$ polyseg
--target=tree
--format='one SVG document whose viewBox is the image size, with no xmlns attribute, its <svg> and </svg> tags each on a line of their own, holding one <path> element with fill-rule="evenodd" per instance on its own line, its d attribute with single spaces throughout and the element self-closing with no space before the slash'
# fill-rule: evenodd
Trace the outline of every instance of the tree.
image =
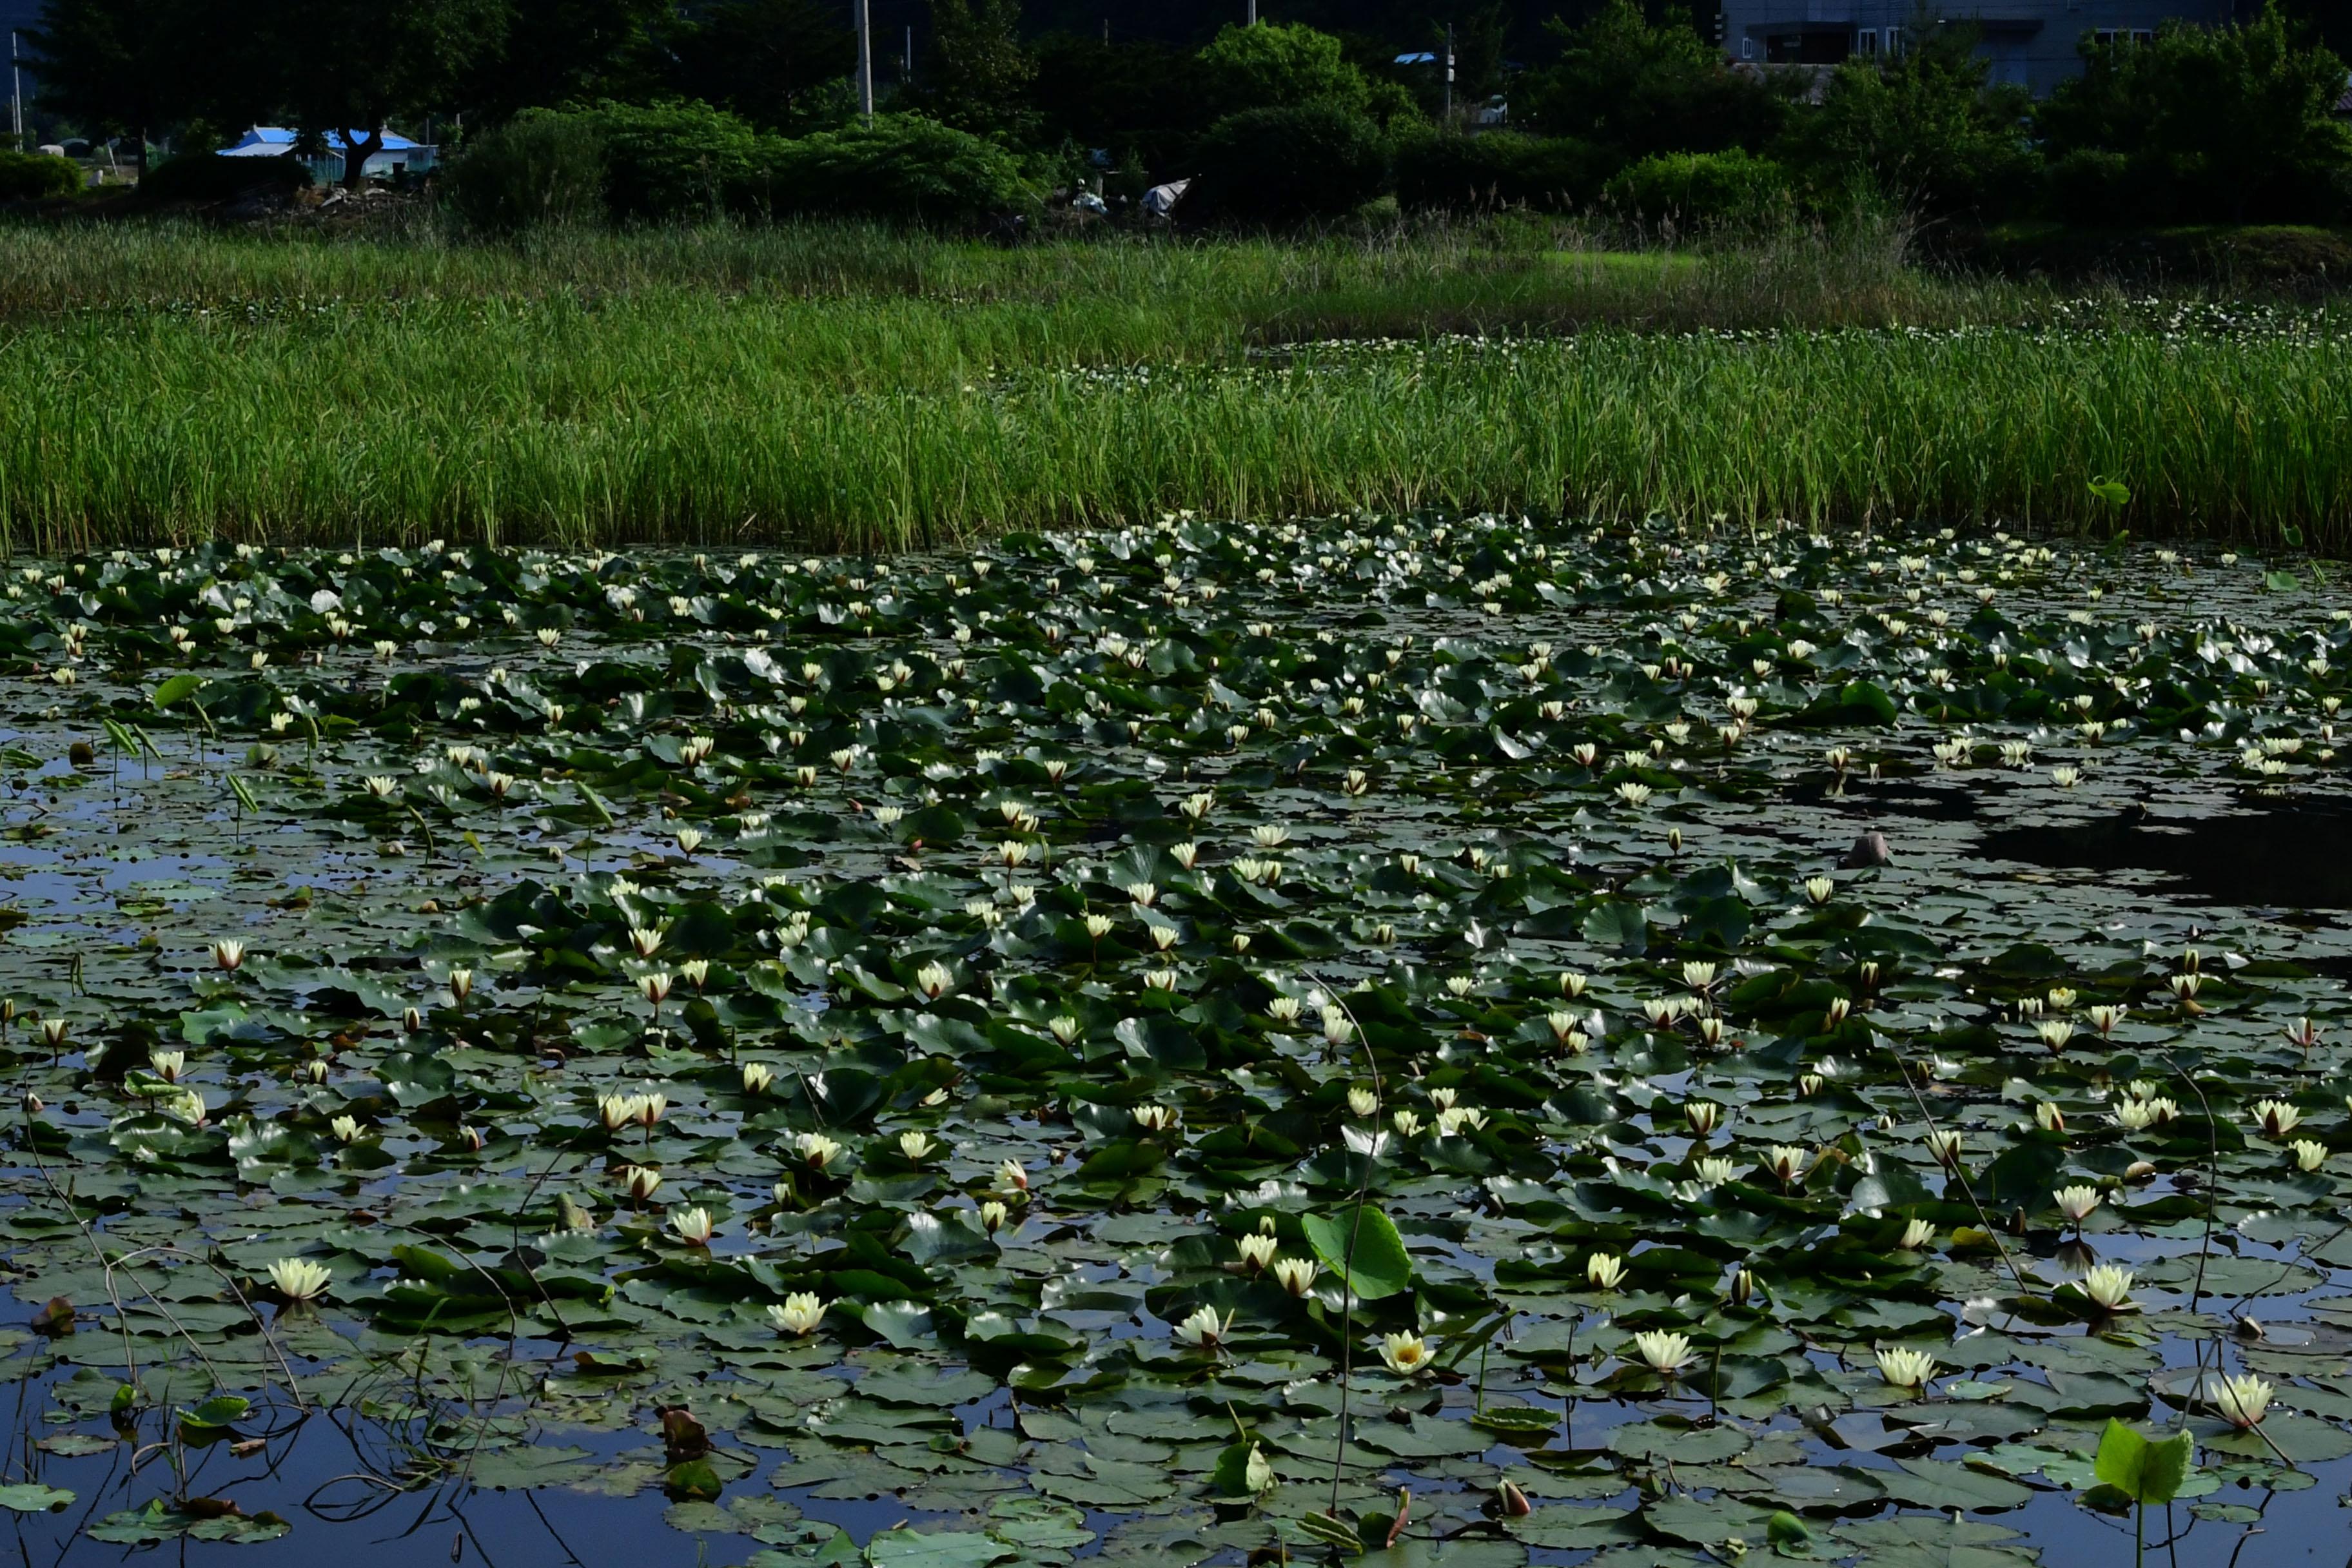
<svg viewBox="0 0 2352 1568">
<path fill-rule="evenodd" d="M 855 36 L 838 18 L 812 0 L 726 0 L 690 14 L 674 43 L 678 82 L 686 96 L 717 103 L 762 129 L 783 129 L 799 124 L 810 91 L 853 70 L 856 53 Z"/>
<path fill-rule="evenodd" d="M 663 35 L 677 15 L 671 0 L 509 0 L 510 17 L 502 47 L 479 53 L 456 94 L 464 107 L 502 120 L 528 107 L 550 107 L 606 100 L 646 101 L 662 92 L 674 59 Z"/>
<path fill-rule="evenodd" d="M 1033 123 L 1026 98 L 1036 67 L 1019 44 L 1020 0 L 929 0 L 934 39 L 914 100 L 931 117 L 957 128 L 1009 141 L 1022 139 Z"/>
<path fill-rule="evenodd" d="M 1819 106 L 1792 121 L 1786 147 L 1789 161 L 1811 173 L 1817 188 L 1831 192 L 1860 176 L 1886 195 L 1937 213 L 1993 216 L 2030 187 L 2039 162 L 2023 132 L 2029 96 L 2017 86 L 1987 87 L 1989 64 L 1975 55 L 1975 30 L 1960 26 L 1920 30 L 1906 53 L 1895 59 L 1850 61 L 1834 71 Z"/>
<path fill-rule="evenodd" d="M 1572 27 L 1556 19 L 1550 25 L 1563 49 L 1554 65 L 1531 73 L 1513 95 L 1514 117 L 1549 133 L 1577 136 L 1628 162 L 1659 152 L 1759 148 L 1774 135 L 1785 117 L 1785 103 L 1763 84 L 1728 69 L 1680 11 L 1654 25 L 1631 0 L 1608 0 L 1589 23 Z"/>
<path fill-rule="evenodd" d="M 357 189 L 368 158 L 383 150 L 385 123 L 394 116 L 443 108 L 477 63 L 496 56 L 511 18 L 507 0 L 279 0 L 268 29 L 271 68 L 247 89 L 285 105 L 305 131 L 340 132 L 344 139 L 345 184 Z"/>
<path fill-rule="evenodd" d="M 2284 19 L 2273 11 L 2246 26 L 2210 29 L 2168 25 L 2150 44 L 2085 45 L 2085 74 L 2063 86 L 2035 113 L 2035 126 L 2053 160 L 2104 153 L 2137 200 L 2142 221 L 2334 220 L 2352 198 L 2352 132 L 2332 111 L 2346 82 L 2346 66 L 2323 46 L 2298 43 Z"/>
<path fill-rule="evenodd" d="M 1204 112 L 1213 118 L 1264 108 L 1293 108 L 1314 105 L 1357 114 L 1367 110 L 1372 87 L 1361 70 L 1346 58 L 1341 39 L 1307 26 L 1263 23 L 1255 26 L 1227 26 L 1198 55 Z"/>
<path fill-rule="evenodd" d="M 131 135 L 139 142 L 138 165 L 143 178 L 149 134 L 200 110 L 195 90 L 205 77 L 197 58 L 213 33 L 205 7 L 186 0 L 46 0 L 39 26 L 29 32 L 43 103 L 101 132 Z"/>
</svg>

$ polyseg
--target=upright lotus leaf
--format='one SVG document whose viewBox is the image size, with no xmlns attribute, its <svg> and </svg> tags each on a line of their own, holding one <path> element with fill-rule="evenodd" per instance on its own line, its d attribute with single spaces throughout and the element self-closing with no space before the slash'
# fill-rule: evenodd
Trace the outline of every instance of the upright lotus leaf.
<svg viewBox="0 0 2352 1568">
<path fill-rule="evenodd" d="M 1408 1289 L 1413 1275 L 1412 1262 L 1391 1220 L 1377 1207 L 1367 1204 L 1340 1209 L 1334 1214 L 1309 1214 L 1302 1218 L 1302 1227 L 1321 1265 L 1351 1284 L 1351 1293 L 1357 1300 L 1378 1300 Z"/>
<path fill-rule="evenodd" d="M 2193 1463 L 2194 1441 L 2185 1429 L 2167 1438 L 2152 1441 L 2118 1420 L 2109 1418 L 2095 1458 L 2095 1472 L 2101 1482 L 2116 1488 L 2141 1506 L 2166 1504 L 2177 1498 Z"/>
</svg>

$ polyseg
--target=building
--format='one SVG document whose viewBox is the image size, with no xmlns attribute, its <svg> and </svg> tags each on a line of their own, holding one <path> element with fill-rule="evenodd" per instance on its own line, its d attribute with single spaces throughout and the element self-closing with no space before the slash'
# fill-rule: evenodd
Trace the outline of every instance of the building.
<svg viewBox="0 0 2352 1568">
<path fill-rule="evenodd" d="M 383 149 L 369 156 L 362 171 L 367 177 L 396 179 L 403 172 L 415 175 L 433 167 L 437 149 L 387 131 L 383 133 Z M 297 132 L 278 127 L 254 127 L 231 147 L 220 149 L 217 155 L 226 157 L 275 157 L 293 154 L 299 138 Z M 349 144 L 343 133 L 331 131 L 324 138 L 326 153 L 301 159 L 315 179 L 329 184 L 344 179 L 345 156 Z"/>
<path fill-rule="evenodd" d="M 2242 18 L 2245 0 L 1950 0 L 1949 9 L 1915 0 L 1721 0 L 1719 39 L 1729 60 L 1758 65 L 1832 65 L 1853 58 L 1899 53 L 1920 28 L 1938 22 L 1973 25 L 1979 33 L 1978 52 L 1990 62 L 1990 81 L 2026 87 L 2039 99 L 2084 69 L 2080 44 L 2087 37 L 2102 40 L 2147 38 L 2167 20 L 2213 26 Z"/>
</svg>

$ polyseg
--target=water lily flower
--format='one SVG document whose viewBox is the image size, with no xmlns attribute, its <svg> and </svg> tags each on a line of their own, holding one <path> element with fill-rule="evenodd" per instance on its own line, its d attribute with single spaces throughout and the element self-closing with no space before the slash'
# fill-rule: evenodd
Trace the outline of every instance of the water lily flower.
<svg viewBox="0 0 2352 1568">
<path fill-rule="evenodd" d="M 1905 1250 L 1916 1250 L 1924 1247 L 1933 1240 L 1936 1231 L 1934 1224 L 1929 1220 L 1916 1217 L 1908 1220 L 1899 1242 L 1900 1247 Z"/>
<path fill-rule="evenodd" d="M 1078 1019 L 1066 1015 L 1056 1016 L 1048 1022 L 1048 1031 L 1057 1042 L 1066 1047 L 1072 1044 L 1082 1032 Z"/>
<path fill-rule="evenodd" d="M 983 1230 L 992 1235 L 1001 1230 L 1009 1216 L 1009 1209 L 1003 1201 L 995 1199 L 983 1200 L 978 1209 Z"/>
<path fill-rule="evenodd" d="M 2129 1131 L 2143 1131 L 2154 1122 L 2155 1116 L 2147 1102 L 2137 1100 L 2126 1099 L 2117 1103 L 2112 1117 L 2116 1125 Z"/>
<path fill-rule="evenodd" d="M 242 965 L 247 949 L 243 942 L 233 939 L 224 939 L 214 942 L 210 946 L 210 954 L 216 967 L 225 972 L 235 972 Z"/>
<path fill-rule="evenodd" d="M 813 1292 L 790 1292 L 782 1304 L 771 1304 L 767 1310 L 768 1318 L 779 1332 L 797 1336 L 805 1336 L 813 1332 L 821 1323 L 825 1309 L 823 1300 Z"/>
<path fill-rule="evenodd" d="M 152 1069 L 165 1082 L 177 1083 L 184 1069 L 184 1051 L 151 1048 L 150 1060 Z"/>
<path fill-rule="evenodd" d="M 707 959 L 696 958 L 684 961 L 678 966 L 679 972 L 695 989 L 698 993 L 702 991 L 707 982 L 710 963 Z"/>
<path fill-rule="evenodd" d="M 1936 1357 L 1927 1352 L 1906 1347 L 1879 1347 L 1874 1353 L 1882 1377 L 1888 1385 L 1899 1388 L 1914 1388 L 1922 1386 L 1934 1376 L 1938 1363 Z"/>
<path fill-rule="evenodd" d="M 1815 876 L 1806 879 L 1802 886 L 1807 901 L 1817 906 L 1826 904 L 1834 896 L 1836 886 L 1833 879 L 1826 876 Z"/>
<path fill-rule="evenodd" d="M 1229 1312 L 1222 1321 L 1213 1307 L 1202 1306 L 1175 1325 L 1171 1332 L 1177 1342 L 1191 1348 L 1213 1350 L 1221 1346 L 1230 1329 L 1233 1314 Z"/>
<path fill-rule="evenodd" d="M 2326 1145 L 2314 1140 L 2305 1139 L 2294 1142 L 2289 1147 L 2299 1170 L 2306 1173 L 2319 1170 L 2326 1161 L 2329 1152 Z"/>
<path fill-rule="evenodd" d="M 1622 1258 L 1613 1254 L 1596 1252 L 1587 1256 L 1587 1281 L 1597 1289 L 1614 1290 L 1626 1274 L 1626 1266 Z"/>
<path fill-rule="evenodd" d="M 2115 1264 L 2102 1264 L 2090 1268 L 2080 1282 L 2079 1287 L 2083 1294 L 2104 1311 L 2119 1312 L 2133 1310 L 2128 1295 L 2135 1279 L 2132 1270 Z"/>
<path fill-rule="evenodd" d="M 283 1258 L 272 1262 L 267 1269 L 272 1284 L 283 1298 L 291 1302 L 313 1300 L 323 1295 L 331 1281 L 331 1272 L 320 1264 L 303 1258 Z"/>
<path fill-rule="evenodd" d="M 1084 920 L 1084 924 L 1091 938 L 1097 942 L 1114 929 L 1115 921 L 1110 916 L 1097 912 L 1087 914 Z"/>
<path fill-rule="evenodd" d="M 1717 1102 L 1695 1100 L 1686 1102 L 1684 1108 L 1686 1121 L 1695 1137 L 1704 1140 L 1716 1131 L 1720 1120 L 1721 1108 Z"/>
<path fill-rule="evenodd" d="M 1689 1337 L 1681 1333 L 1664 1331 L 1647 1331 L 1633 1336 L 1633 1346 L 1640 1359 L 1653 1370 L 1662 1374 L 1672 1375 L 1693 1363 L 1695 1359 Z"/>
<path fill-rule="evenodd" d="M 669 973 L 656 971 L 638 977 L 638 987 L 646 1000 L 656 1008 L 665 1001 L 672 989 L 673 978 Z"/>
<path fill-rule="evenodd" d="M 330 1130 L 338 1142 L 346 1144 L 355 1142 L 362 1134 L 362 1125 L 354 1116 L 343 1114 L 333 1117 L 330 1123 Z"/>
<path fill-rule="evenodd" d="M 456 1003 L 462 1006 L 469 995 L 474 981 L 474 972 L 471 968 L 460 967 L 450 970 L 447 979 L 447 986 Z"/>
<path fill-rule="evenodd" d="M 919 1131 L 910 1131 L 901 1134 L 897 1142 L 902 1155 L 910 1162 L 920 1162 L 929 1156 L 937 1146 L 928 1135 Z"/>
<path fill-rule="evenodd" d="M 383 775 L 368 775 L 363 780 L 363 786 L 369 795 L 379 799 L 388 799 L 396 792 L 396 783 L 392 777 Z"/>
<path fill-rule="evenodd" d="M 776 1074 L 773 1068 L 765 1063 L 748 1062 L 741 1065 L 741 1082 L 743 1090 L 747 1095 L 759 1096 L 767 1094 L 775 1081 Z"/>
<path fill-rule="evenodd" d="M 2109 1005 L 2095 1005 L 2086 1010 L 2086 1017 L 2102 1037 L 2106 1037 L 2125 1019 L 2129 1010 L 2127 1006 Z"/>
<path fill-rule="evenodd" d="M 1739 1168 L 1737 1162 L 1730 1158 L 1722 1156 L 1709 1156 L 1698 1159 L 1694 1165 L 1696 1179 L 1702 1185 L 1709 1187 L 1721 1185 L 1734 1179 Z"/>
<path fill-rule="evenodd" d="M 936 1000 L 951 989 L 953 983 L 952 972 L 943 963 L 932 961 L 919 968 L 915 978 L 915 988 L 929 1000 Z"/>
<path fill-rule="evenodd" d="M 1148 1132 L 1157 1133 L 1168 1131 L 1178 1126 L 1181 1121 L 1181 1112 L 1174 1107 L 1155 1103 L 1149 1103 L 1132 1108 L 1130 1113 L 1136 1123 Z"/>
<path fill-rule="evenodd" d="M 706 1209 L 697 1206 L 670 1216 L 670 1226 L 682 1241 L 692 1247 L 707 1247 L 714 1230 L 713 1220 Z"/>
<path fill-rule="evenodd" d="M 640 1100 L 637 1096 L 614 1093 L 600 1097 L 598 1103 L 599 1119 L 607 1131 L 615 1131 L 625 1126 L 634 1124 L 638 1121 Z"/>
<path fill-rule="evenodd" d="M 820 1132 L 805 1131 L 796 1135 L 795 1150 L 806 1164 L 821 1170 L 830 1163 L 841 1152 L 842 1145 Z"/>
<path fill-rule="evenodd" d="M 1029 1189 L 1029 1183 L 1025 1168 L 1017 1161 L 1007 1158 L 1000 1162 L 995 1173 L 995 1190 L 1008 1194 L 1025 1194 Z"/>
<path fill-rule="evenodd" d="M 2053 1195 L 2056 1205 L 2066 1218 L 2079 1228 L 2084 1221 L 2099 1205 L 2101 1198 L 2095 1188 L 2086 1184 L 2074 1184 L 2057 1190 Z"/>
<path fill-rule="evenodd" d="M 662 1184 L 663 1177 L 656 1168 L 629 1163 L 619 1168 L 615 1174 L 621 1186 L 633 1201 L 641 1204 L 649 1200 Z"/>
<path fill-rule="evenodd" d="M 1419 1133 L 1423 1126 L 1422 1119 L 1415 1111 L 1408 1108 L 1400 1108 L 1392 1113 L 1391 1122 L 1400 1136 L 1412 1137 Z"/>
<path fill-rule="evenodd" d="M 1276 1282 L 1292 1297 L 1303 1297 L 1307 1294 L 1318 1271 L 1317 1263 L 1309 1259 L 1284 1258 L 1275 1260 L 1271 1270 Z"/>
<path fill-rule="evenodd" d="M 1763 1163 L 1766 1169 L 1785 1185 L 1791 1184 L 1804 1173 L 1811 1163 L 1811 1151 L 1798 1146 L 1779 1145 L 1769 1148 Z"/>
<path fill-rule="evenodd" d="M 1441 1110 L 1434 1122 L 1441 1137 L 1457 1137 L 1465 1127 L 1478 1131 L 1486 1126 L 1489 1119 L 1484 1110 L 1475 1107 L 1453 1106 Z"/>
<path fill-rule="evenodd" d="M 2042 1019 L 2037 1026 L 2037 1034 L 2042 1045 L 2054 1054 L 2062 1052 L 2074 1035 L 2075 1026 L 2069 1019 Z"/>
<path fill-rule="evenodd" d="M 1404 1376 L 1415 1375 L 1426 1370 L 1432 1363 L 1433 1347 L 1417 1332 L 1399 1331 L 1384 1334 L 1380 1342 L 1380 1352 L 1383 1361 L 1392 1372 Z"/>
<path fill-rule="evenodd" d="M 1358 1086 L 1349 1089 L 1347 1099 L 1350 1113 L 1360 1119 L 1369 1119 L 1376 1114 L 1379 1105 L 1377 1095 L 1368 1087 Z"/>
<path fill-rule="evenodd" d="M 1278 1241 L 1273 1237 L 1262 1234 L 1250 1234 L 1239 1237 L 1236 1244 L 1241 1263 L 1251 1272 L 1261 1272 L 1272 1262 L 1278 1249 Z"/>
<path fill-rule="evenodd" d="M 2273 1139 L 2282 1138 L 2299 1125 L 2302 1120 L 2300 1112 L 2291 1105 L 2276 1100 L 2263 1100 L 2252 1108 L 2254 1119 L 2262 1133 Z"/>
<path fill-rule="evenodd" d="M 2275 1391 L 2273 1384 L 2250 1373 L 2216 1380 L 2209 1384 L 2210 1395 L 2220 1413 L 2235 1426 L 2247 1430 L 2261 1423 Z"/>
<path fill-rule="evenodd" d="M 2035 1102 L 2033 1111 L 2035 1123 L 2042 1131 L 2063 1133 L 2066 1128 L 2066 1121 L 2063 1110 L 2053 1102 L 2044 1100 Z"/>
</svg>

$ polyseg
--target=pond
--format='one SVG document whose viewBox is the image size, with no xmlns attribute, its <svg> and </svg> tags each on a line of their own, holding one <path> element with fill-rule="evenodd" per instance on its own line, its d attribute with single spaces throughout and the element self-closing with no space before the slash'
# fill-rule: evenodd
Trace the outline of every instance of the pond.
<svg viewBox="0 0 2352 1568">
<path fill-rule="evenodd" d="M 801 1563 L 1260 1563 L 1687 1564 L 1779 1556 L 1886 1564 L 2127 1562 L 2135 1531 L 2169 1563 L 2339 1550 L 2352 1448 L 2352 1251 L 2343 983 L 2352 965 L 2337 721 L 2352 627 L 2326 586 L 2230 553 L 1915 529 L 1864 534 L 1370 516 L 1247 525 L 1185 516 L 900 561 L 451 548 L 127 551 L 12 566 L 0 608 L 0 1052 L 17 1081 L 0 1205 L 18 1434 L 0 1490 L 25 1562 L 95 1563 L 149 1547 L 210 1561 Z M 2193 1462 L 2143 1515 L 2095 1456 L 2183 1433 Z"/>
</svg>

